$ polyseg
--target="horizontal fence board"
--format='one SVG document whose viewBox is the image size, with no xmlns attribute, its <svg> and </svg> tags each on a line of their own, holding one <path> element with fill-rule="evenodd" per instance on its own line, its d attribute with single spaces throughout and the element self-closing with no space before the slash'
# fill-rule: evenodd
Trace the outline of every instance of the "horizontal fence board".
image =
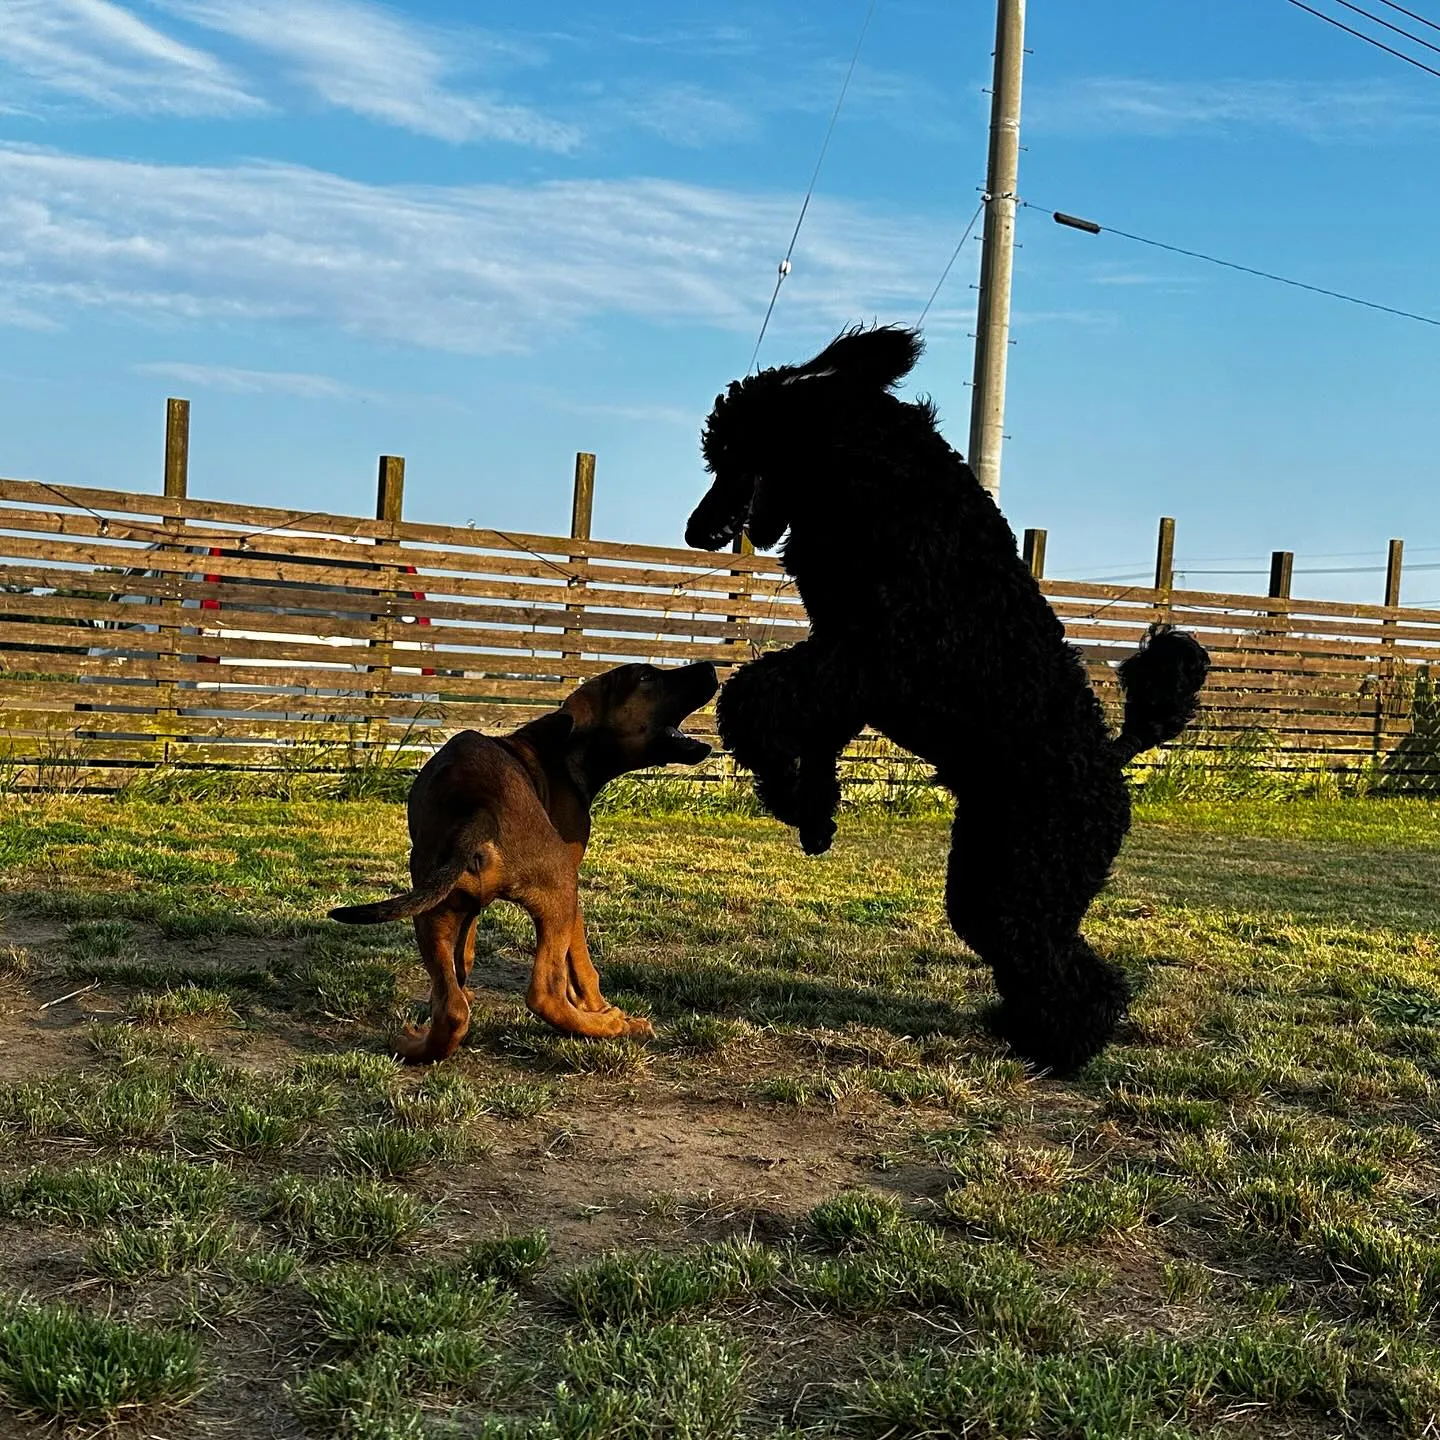
<svg viewBox="0 0 1440 1440">
<path fill-rule="evenodd" d="M 570 610 L 529 608 L 522 611 L 455 605 L 448 618 L 460 623 L 417 624 L 417 617 L 407 613 L 366 618 L 324 617 L 321 622 L 329 635 L 363 641 L 388 638 L 401 642 L 435 645 L 470 641 L 484 627 L 508 626 L 512 634 L 553 634 L 579 626 L 590 635 L 640 635 L 743 644 L 747 627 L 721 621 L 667 619 L 610 614 L 579 605 Z M 20 623 L 41 617 L 109 628 L 100 634 L 165 626 L 310 635 L 316 632 L 316 620 L 304 615 L 281 615 L 262 610 L 225 607 L 204 610 L 157 600 L 141 604 L 65 596 L 0 594 L 0 615 Z M 388 607 L 399 612 L 417 608 L 433 613 L 436 608 L 406 601 Z"/>
<path fill-rule="evenodd" d="M 421 756 L 459 727 L 502 733 L 553 707 L 580 681 L 630 659 L 669 665 L 710 659 L 723 677 L 757 653 L 805 637 L 809 623 L 793 582 L 773 558 L 324 514 L 0 479 L 0 593 L 0 726 L 9 763 L 91 777 L 97 785 L 153 764 L 272 768 L 345 763 L 344 757 L 402 745 Z M 1383 759 L 1389 774 L 1440 775 L 1413 735 L 1417 705 L 1430 705 L 1429 667 L 1440 660 L 1440 611 L 1047 579 L 1042 584 L 1114 725 L 1124 709 L 1115 669 L 1157 620 L 1184 625 L 1211 650 L 1212 666 L 1197 725 L 1184 742 L 1205 754 L 1242 740 L 1274 748 L 1274 761 L 1352 767 Z M 930 775 L 929 767 L 867 731 L 840 760 L 847 785 L 881 785 Z M 690 734 L 715 739 L 713 709 L 686 722 Z M 722 755 L 704 773 L 734 773 Z"/>
<path fill-rule="evenodd" d="M 59 501 L 61 507 L 89 514 L 99 511 L 238 526 L 249 536 L 295 531 L 389 541 L 545 555 L 614 558 L 634 562 L 683 565 L 702 570 L 720 565 L 733 572 L 777 575 L 781 568 L 775 558 L 754 554 L 719 555 L 713 552 L 600 541 L 582 541 L 546 535 L 408 522 L 377 521 L 326 512 L 301 512 L 233 503 L 183 499 L 49 483 L 0 478 L 0 499 L 50 509 Z M 6 512 L 0 508 L 0 528 Z"/>
</svg>

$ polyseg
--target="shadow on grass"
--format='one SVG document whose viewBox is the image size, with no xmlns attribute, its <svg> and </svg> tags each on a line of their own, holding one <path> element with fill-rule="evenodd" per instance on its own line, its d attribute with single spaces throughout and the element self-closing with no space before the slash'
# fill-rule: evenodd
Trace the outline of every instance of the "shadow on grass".
<svg viewBox="0 0 1440 1440">
<path fill-rule="evenodd" d="M 643 998 L 661 1019 L 698 1012 L 736 1015 L 760 1024 L 787 1024 L 833 1028 L 857 1023 L 911 1036 L 939 1033 L 968 1033 L 977 1028 L 973 1013 L 944 1000 L 902 995 L 878 988 L 802 979 L 774 971 L 734 967 L 722 963 L 654 964 L 623 960 L 608 960 L 603 973 L 607 987 Z"/>
</svg>

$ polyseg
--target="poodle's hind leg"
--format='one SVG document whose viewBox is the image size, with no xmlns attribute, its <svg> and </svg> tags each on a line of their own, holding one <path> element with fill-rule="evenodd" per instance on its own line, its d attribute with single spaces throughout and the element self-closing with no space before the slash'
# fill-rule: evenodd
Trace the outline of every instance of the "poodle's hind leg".
<svg viewBox="0 0 1440 1440">
<path fill-rule="evenodd" d="M 1078 932 L 1067 939 L 1056 942 L 1036 938 L 997 958 L 992 964 L 1002 1002 L 993 1018 L 994 1031 L 1017 1053 L 1041 1069 L 1061 1077 L 1074 1075 L 1106 1048 L 1127 1011 L 1132 991 L 1123 969 L 1098 955 Z"/>
<path fill-rule="evenodd" d="M 798 828 L 807 854 L 827 849 L 835 831 L 833 818 L 840 796 L 837 757 L 865 724 L 856 680 L 846 675 L 842 656 L 810 639 L 784 651 L 768 653 L 737 671 L 723 687 L 716 711 L 721 737 L 738 764 L 754 772 L 756 797 L 775 818 Z"/>
<path fill-rule="evenodd" d="M 1056 817 L 1026 813 L 1022 797 L 1011 797 L 1009 804 L 978 814 L 971 808 L 956 820 L 946 888 L 946 911 L 958 935 L 991 967 L 1001 999 L 994 1027 L 1010 1046 L 1034 1065 L 1061 1075 L 1073 1074 L 1103 1050 L 1126 1013 L 1131 991 L 1123 970 L 1094 951 L 1079 932 L 1080 921 L 1105 878 L 1114 850 L 1104 836 L 1054 825 Z"/>
</svg>

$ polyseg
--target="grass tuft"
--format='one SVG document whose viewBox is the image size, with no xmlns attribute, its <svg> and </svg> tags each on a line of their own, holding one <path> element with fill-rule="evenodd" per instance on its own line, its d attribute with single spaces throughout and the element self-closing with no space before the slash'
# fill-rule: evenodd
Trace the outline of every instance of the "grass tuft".
<svg viewBox="0 0 1440 1440">
<path fill-rule="evenodd" d="M 905 1221 L 904 1213 L 898 1201 L 891 1196 L 871 1191 L 853 1191 L 843 1193 L 819 1204 L 810 1212 L 807 1222 L 810 1231 L 820 1243 L 837 1250 L 872 1241 L 895 1232 Z"/>
<path fill-rule="evenodd" d="M 556 1086 L 540 1082 L 503 1082 L 491 1086 L 484 1092 L 481 1101 L 481 1112 L 510 1120 L 529 1118 L 543 1113 L 554 1107 L 560 1098 L 560 1093 Z"/>
<path fill-rule="evenodd" d="M 651 1324 L 687 1311 L 719 1305 L 736 1297 L 763 1292 L 777 1280 L 780 1268 L 778 1254 L 761 1245 L 739 1241 L 728 1241 L 677 1256 L 658 1253 L 614 1254 L 570 1274 L 562 1284 L 562 1296 L 578 1318 L 591 1324 Z"/>
<path fill-rule="evenodd" d="M 406 1175 L 458 1149 L 455 1140 L 444 1130 L 402 1128 L 395 1125 L 379 1124 L 351 1128 L 338 1135 L 332 1145 L 337 1162 L 343 1170 L 385 1178 Z"/>
<path fill-rule="evenodd" d="M 1005 1344 L 958 1356 L 922 1352 L 852 1390 L 847 1410 L 847 1432 L 862 1436 L 915 1437 L 951 1434 L 1054 1440 L 1080 1435 L 1102 1439 L 1180 1437 L 1172 1419 L 1177 1413 L 1202 1414 L 1210 1407 L 1216 1422 L 1224 1419 L 1221 1406 L 1287 1403 L 1309 1404 L 1319 1420 L 1329 1410 L 1344 1414 L 1354 1365 L 1342 1349 L 1327 1339 L 1275 1326 L 1183 1341 L 1124 1338 L 1061 1355 L 1035 1356 Z"/>
<path fill-rule="evenodd" d="M 1137 1177 L 1085 1177 L 1054 1193 L 1007 1181 L 985 1182 L 952 1189 L 941 1200 L 942 1213 L 978 1238 L 1003 1241 L 1023 1247 L 1072 1245 L 1140 1228 L 1150 1212 L 1150 1187 Z"/>
<path fill-rule="evenodd" d="M 198 1222 L 180 1218 L 160 1224 L 125 1225 L 106 1230 L 93 1242 L 87 1259 L 91 1269 L 108 1278 L 129 1282 L 150 1278 L 200 1270 L 213 1271 L 240 1247 L 236 1227 L 218 1221 Z"/>
<path fill-rule="evenodd" d="M 0 1389 L 14 1406 L 70 1424 L 108 1423 L 145 1410 L 173 1409 L 192 1399 L 201 1388 L 200 1340 L 191 1334 L 88 1315 L 67 1305 L 21 1305 L 0 1313 Z"/>
<path fill-rule="evenodd" d="M 478 1280 L 466 1271 L 431 1264 L 407 1276 L 392 1276 L 352 1265 L 335 1266 L 306 1277 L 303 1283 L 323 1333 L 333 1341 L 355 1347 L 385 1336 L 412 1336 L 452 1329 L 472 1330 L 496 1325 L 510 1313 L 514 1297 L 492 1280 Z"/>
<path fill-rule="evenodd" d="M 154 1075 L 137 1073 L 113 1079 L 103 1076 L 64 1074 L 47 1079 L 25 1081 L 0 1089 L 0 1126 L 21 1134 L 37 1137 L 83 1139 L 102 1144 L 156 1139 L 166 1131 L 173 1115 L 170 1088 Z"/>
<path fill-rule="evenodd" d="M 236 1016 L 229 993 L 193 984 L 157 992 L 144 992 L 136 997 L 129 1008 L 132 1016 L 142 1024 L 167 1025 L 186 1020 L 197 1020 L 224 1023 L 234 1022 Z"/>
<path fill-rule="evenodd" d="M 25 947 L 13 944 L 0 945 L 0 979 L 23 980 L 30 977 L 34 969 L 34 963 L 29 951 Z"/>
<path fill-rule="evenodd" d="M 744 1351 L 713 1325 L 670 1325 L 645 1330 L 609 1332 L 567 1339 L 556 1356 L 562 1379 L 556 1393 L 553 1417 L 555 1432 L 564 1437 L 613 1437 L 617 1440 L 655 1436 L 682 1437 L 686 1440 L 728 1440 L 740 1433 L 747 1360 Z"/>
<path fill-rule="evenodd" d="M 549 1258 L 550 1244 L 547 1236 L 540 1230 L 517 1235 L 504 1235 L 476 1242 L 466 1250 L 463 1263 L 467 1271 L 478 1280 L 493 1280 L 512 1286 L 527 1282 L 543 1267 Z"/>
<path fill-rule="evenodd" d="M 812 1302 L 847 1315 L 880 1315 L 903 1311 L 948 1310 L 980 1323 L 988 1333 L 1039 1348 L 1062 1346 L 1070 1340 L 1077 1322 L 1069 1309 L 1046 1294 L 1033 1267 L 1012 1250 L 999 1245 L 975 1246 L 951 1244 L 932 1228 L 911 1223 L 878 1238 L 874 1243 L 836 1259 L 800 1266 L 796 1279 Z"/>
<path fill-rule="evenodd" d="M 264 1215 L 279 1227 L 286 1237 L 315 1254 L 367 1258 L 389 1253 L 414 1236 L 424 1223 L 425 1213 L 419 1201 L 407 1193 L 371 1179 L 311 1181 L 294 1175 L 281 1177 L 274 1183 L 264 1207 Z"/>
<path fill-rule="evenodd" d="M 71 1168 L 40 1166 L 0 1185 L 0 1216 L 86 1228 L 119 1223 L 148 1224 L 174 1220 L 204 1220 L 221 1214 L 235 1186 L 233 1175 L 219 1165 L 199 1165 L 165 1156 L 137 1154 Z"/>
</svg>

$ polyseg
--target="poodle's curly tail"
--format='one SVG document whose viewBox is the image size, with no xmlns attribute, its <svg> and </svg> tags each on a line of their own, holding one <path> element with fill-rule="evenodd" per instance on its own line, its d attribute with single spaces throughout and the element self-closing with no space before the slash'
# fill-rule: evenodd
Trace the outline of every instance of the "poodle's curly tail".
<svg viewBox="0 0 1440 1440">
<path fill-rule="evenodd" d="M 354 906 L 339 907 L 329 911 L 329 918 L 347 924 L 375 924 L 416 915 L 432 909 L 446 899 L 463 873 L 482 857 L 481 846 L 497 837 L 498 829 L 494 816 L 489 811 L 484 811 L 457 829 L 451 841 L 448 857 L 440 867 L 409 892 L 382 901 Z"/>
<path fill-rule="evenodd" d="M 1191 634 L 1168 626 L 1153 625 L 1139 651 L 1119 665 L 1119 680 L 1126 699 L 1122 732 L 1110 744 L 1123 764 L 1148 750 L 1174 738 L 1195 718 L 1197 697 L 1209 670 L 1209 653 Z"/>
</svg>

